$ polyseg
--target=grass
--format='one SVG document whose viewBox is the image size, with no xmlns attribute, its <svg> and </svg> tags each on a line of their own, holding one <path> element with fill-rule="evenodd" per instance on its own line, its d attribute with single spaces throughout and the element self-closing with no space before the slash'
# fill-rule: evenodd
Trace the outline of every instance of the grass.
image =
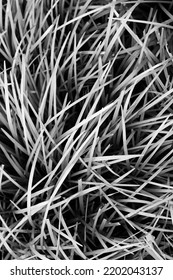
<svg viewBox="0 0 173 280">
<path fill-rule="evenodd" d="M 44 1 L 0 0 L 0 253 L 0 258 L 5 260 L 14 259 L 62 259 L 66 260 L 83 259 L 102 260 L 121 259 L 138 259 L 173 260 L 173 134 L 173 50 L 172 46 L 173 30 L 172 1 L 136 0 L 137 1 L 58 0 Z"/>
</svg>

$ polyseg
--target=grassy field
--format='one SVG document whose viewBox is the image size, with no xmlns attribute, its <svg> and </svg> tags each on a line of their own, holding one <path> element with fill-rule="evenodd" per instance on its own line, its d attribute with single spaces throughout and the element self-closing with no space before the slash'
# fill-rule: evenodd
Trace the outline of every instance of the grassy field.
<svg viewBox="0 0 173 280">
<path fill-rule="evenodd" d="M 173 6 L 172 1 L 137 0 L 135 1 L 87 0 L 0 0 L 0 259 L 71 260 L 99 259 L 142 260 L 146 259 L 165 260 L 173 259 Z"/>
</svg>

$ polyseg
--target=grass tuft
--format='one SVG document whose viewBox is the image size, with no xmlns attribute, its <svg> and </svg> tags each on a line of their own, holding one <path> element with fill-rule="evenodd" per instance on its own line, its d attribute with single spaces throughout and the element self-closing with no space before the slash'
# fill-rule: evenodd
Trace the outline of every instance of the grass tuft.
<svg viewBox="0 0 173 280">
<path fill-rule="evenodd" d="M 173 65 L 173 50 L 172 46 L 173 26 L 173 8 L 172 1 L 155 1 L 145 0 L 123 1 L 72 0 L 66 1 L 56 0 L 48 1 L 0 0 L 0 250 L 0 259 L 69 260 L 81 259 L 105 260 L 118 259 L 123 260 L 132 259 L 137 260 L 142 259 L 169 260 L 173 259 L 173 177 L 172 173 L 173 151 L 173 134 L 172 130 L 173 120 Z"/>
</svg>

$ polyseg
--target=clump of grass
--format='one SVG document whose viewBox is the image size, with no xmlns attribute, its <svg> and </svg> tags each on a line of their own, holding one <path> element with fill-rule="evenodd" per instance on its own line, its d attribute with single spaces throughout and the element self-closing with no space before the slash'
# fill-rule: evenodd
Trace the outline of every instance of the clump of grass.
<svg viewBox="0 0 173 280">
<path fill-rule="evenodd" d="M 173 30 L 172 1 L 108 1 L 58 0 L 44 1 L 0 0 L 0 221 L 0 237 L 1 259 L 173 259 L 173 177 L 172 172 L 173 148 L 173 112 L 172 65 L 173 57 L 172 40 Z"/>
</svg>

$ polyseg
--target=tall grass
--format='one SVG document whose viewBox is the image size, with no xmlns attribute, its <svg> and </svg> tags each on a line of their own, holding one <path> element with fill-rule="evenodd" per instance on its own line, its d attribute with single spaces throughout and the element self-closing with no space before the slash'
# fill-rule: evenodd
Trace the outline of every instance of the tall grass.
<svg viewBox="0 0 173 280">
<path fill-rule="evenodd" d="M 39 0 L 24 1 L 20 0 L 0 0 L 0 221 L 0 249 L 1 259 L 118 259 L 173 259 L 173 129 L 173 49 L 172 45 L 173 31 L 172 1 L 158 1 L 140 0 L 136 1 L 58 0 L 45 1 Z"/>
</svg>

